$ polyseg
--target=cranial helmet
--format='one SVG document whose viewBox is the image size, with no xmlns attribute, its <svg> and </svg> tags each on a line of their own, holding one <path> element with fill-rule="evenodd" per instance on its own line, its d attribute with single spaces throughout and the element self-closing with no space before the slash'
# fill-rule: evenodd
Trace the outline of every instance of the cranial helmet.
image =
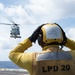
<svg viewBox="0 0 75 75">
<path fill-rule="evenodd" d="M 50 44 L 61 44 L 64 40 L 63 36 L 64 34 L 63 35 L 64 32 L 60 26 L 58 24 L 54 23 L 50 23 L 43 25 L 41 28 L 41 29 L 38 39 L 38 43 L 41 44 L 39 43 L 47 45 Z"/>
</svg>

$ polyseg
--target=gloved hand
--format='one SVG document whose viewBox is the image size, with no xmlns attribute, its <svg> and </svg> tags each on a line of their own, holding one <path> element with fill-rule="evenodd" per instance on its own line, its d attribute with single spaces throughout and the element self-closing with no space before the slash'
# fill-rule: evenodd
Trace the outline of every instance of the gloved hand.
<svg viewBox="0 0 75 75">
<path fill-rule="evenodd" d="M 39 35 L 39 33 L 41 29 L 41 27 L 44 25 L 42 25 L 38 27 L 29 38 L 30 41 L 35 43 Z"/>
</svg>

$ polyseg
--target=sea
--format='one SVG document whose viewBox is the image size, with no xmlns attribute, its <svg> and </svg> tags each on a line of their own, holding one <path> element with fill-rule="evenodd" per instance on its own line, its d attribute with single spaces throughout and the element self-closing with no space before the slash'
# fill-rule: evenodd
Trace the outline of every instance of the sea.
<svg viewBox="0 0 75 75">
<path fill-rule="evenodd" d="M 21 68 L 14 64 L 13 62 L 9 61 L 0 61 L 0 70 L 4 70 L 11 71 L 28 71 L 26 70 Z"/>
<path fill-rule="evenodd" d="M 12 69 L 10 68 L 15 69 L 22 69 L 13 63 L 14 62 L 8 61 L 0 61 L 0 68 L 7 68 Z"/>
<path fill-rule="evenodd" d="M 0 61 L 0 75 L 30 75 L 28 71 L 19 67 L 12 62 L 10 61 Z"/>
</svg>

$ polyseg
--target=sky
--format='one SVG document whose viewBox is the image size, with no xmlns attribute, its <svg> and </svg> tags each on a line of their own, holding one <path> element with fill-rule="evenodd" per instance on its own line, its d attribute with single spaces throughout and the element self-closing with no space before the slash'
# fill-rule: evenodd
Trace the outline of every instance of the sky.
<svg viewBox="0 0 75 75">
<path fill-rule="evenodd" d="M 75 24 L 74 26 L 75 22 L 75 0 L 0 0 L 0 23 L 11 23 L 9 20 L 10 19 L 14 21 L 16 23 L 20 24 L 19 26 L 20 28 L 21 38 L 18 39 L 10 38 L 10 34 L 11 26 L 2 25 L 0 24 L 0 61 L 10 61 L 10 59 L 8 57 L 10 51 L 21 42 L 30 36 L 36 28 L 42 24 L 49 23 L 57 23 L 62 27 L 65 32 L 67 37 L 71 39 L 75 40 Z M 27 50 L 25 51 L 28 52 L 36 52 L 41 51 L 41 47 L 37 44 L 37 41 L 35 45 L 34 43 L 33 46 Z"/>
</svg>

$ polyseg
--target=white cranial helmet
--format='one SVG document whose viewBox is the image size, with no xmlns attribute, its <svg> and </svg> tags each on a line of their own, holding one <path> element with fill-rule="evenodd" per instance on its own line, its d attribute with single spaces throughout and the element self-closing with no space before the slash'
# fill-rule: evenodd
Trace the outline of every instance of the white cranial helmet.
<svg viewBox="0 0 75 75">
<path fill-rule="evenodd" d="M 43 42 L 47 43 L 51 43 L 56 42 L 61 43 L 63 40 L 63 34 L 61 29 L 57 24 L 53 23 L 48 23 L 50 24 L 47 24 L 43 26 L 42 25 L 41 31 L 42 29 L 42 35 L 43 39 L 42 37 Z"/>
</svg>

